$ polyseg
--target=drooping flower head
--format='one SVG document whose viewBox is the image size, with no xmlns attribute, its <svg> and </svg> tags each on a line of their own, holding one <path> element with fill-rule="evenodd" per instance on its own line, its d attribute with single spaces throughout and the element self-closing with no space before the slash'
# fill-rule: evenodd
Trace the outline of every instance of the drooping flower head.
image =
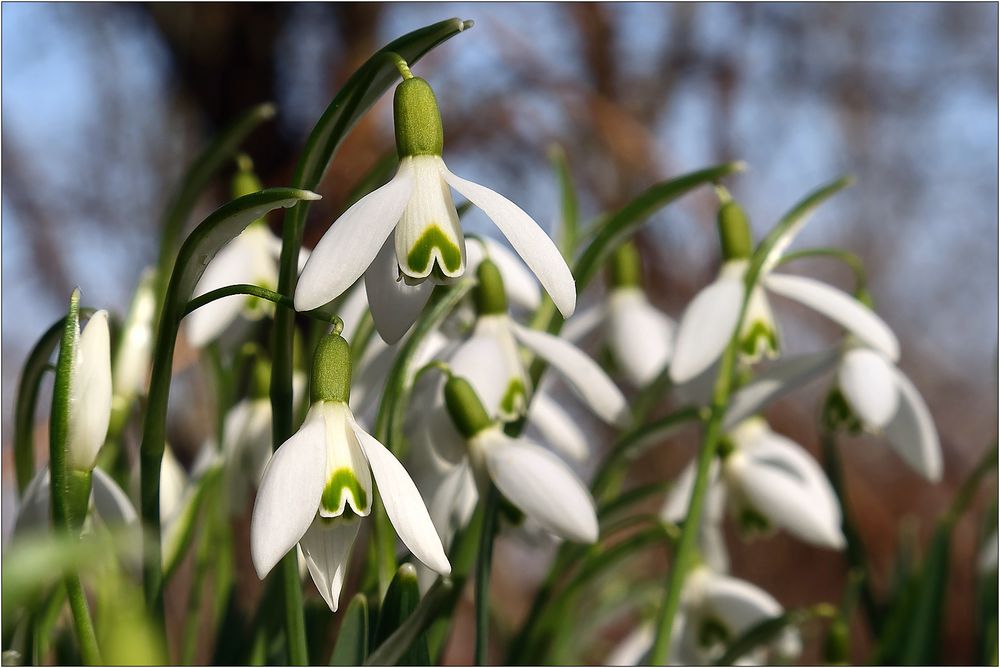
<svg viewBox="0 0 1000 668">
<path fill-rule="evenodd" d="M 312 405 L 301 429 L 276 450 L 263 473 L 251 521 L 251 556 L 259 577 L 263 578 L 298 542 L 313 580 L 331 610 L 336 611 L 351 549 L 362 518 L 371 512 L 374 489 L 378 490 L 388 516 L 404 544 L 428 567 L 444 575 L 450 572 L 449 562 L 419 493 L 404 468 L 388 450 L 357 423 L 348 405 L 351 380 L 350 347 L 336 332 L 322 339 L 315 354 L 311 388 Z"/>
<path fill-rule="evenodd" d="M 502 196 L 485 187 L 457 177 L 447 169 L 442 158 L 443 130 L 436 98 L 427 81 L 410 75 L 397 86 L 394 98 L 394 117 L 397 151 L 401 162 L 393 180 L 360 200 L 337 219 L 317 245 L 300 276 L 294 297 L 297 310 L 312 310 L 338 297 L 363 274 L 377 331 L 387 343 L 394 343 L 407 331 L 426 302 L 435 283 L 447 283 L 464 275 L 468 260 L 465 243 L 450 189 L 458 191 L 493 221 L 536 276 L 565 317 L 571 315 L 576 303 L 575 280 L 554 243 L 524 211 Z"/>
</svg>

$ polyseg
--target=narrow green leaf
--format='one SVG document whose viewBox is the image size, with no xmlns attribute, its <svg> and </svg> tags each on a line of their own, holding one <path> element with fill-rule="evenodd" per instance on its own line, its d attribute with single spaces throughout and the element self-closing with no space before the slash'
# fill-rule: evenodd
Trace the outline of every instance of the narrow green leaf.
<svg viewBox="0 0 1000 668">
<path fill-rule="evenodd" d="M 365 665 L 370 666 L 380 666 L 397 665 L 406 652 L 439 616 L 442 612 L 452 609 L 460 594 L 462 588 L 449 578 L 439 578 L 409 616 L 399 624 L 393 633 L 380 644 L 376 643 L 376 649 L 369 655 Z"/>
<path fill-rule="evenodd" d="M 412 564 L 407 563 L 400 566 L 387 591 L 380 609 L 374 639 L 374 645 L 379 646 L 386 642 L 389 638 L 416 610 L 420 601 L 420 595 L 416 572 Z M 396 662 L 402 665 L 429 665 L 429 654 L 425 634 L 421 633 L 413 638 L 408 646 Z"/>
<path fill-rule="evenodd" d="M 191 165 L 164 213 L 161 223 L 161 233 L 160 254 L 157 267 L 157 295 L 161 301 L 164 295 L 185 224 L 201 194 L 224 164 L 234 156 L 246 137 L 263 122 L 275 116 L 274 104 L 264 103 L 249 109 L 226 128 L 212 141 Z"/>
<path fill-rule="evenodd" d="M 842 177 L 815 190 L 795 205 L 774 227 L 760 243 L 752 256 L 745 280 L 747 285 L 755 285 L 759 276 L 768 272 L 776 265 L 783 253 L 819 206 L 839 191 L 853 184 L 853 177 Z"/>
<path fill-rule="evenodd" d="M 154 551 L 144 559 L 144 583 L 147 605 L 158 614 L 153 616 L 162 618 L 162 579 L 160 550 L 159 485 L 160 467 L 165 443 L 167 406 L 169 395 L 173 353 L 181 316 L 197 282 L 210 262 L 221 248 L 244 230 L 246 226 L 275 208 L 291 206 L 301 200 L 319 199 L 318 195 L 308 191 L 286 188 L 272 188 L 241 197 L 221 207 L 207 217 L 189 236 L 180 249 L 167 290 L 159 323 L 140 452 L 141 476 L 141 513 L 147 546 Z"/>
<path fill-rule="evenodd" d="M 757 648 L 775 640 L 782 631 L 789 627 L 799 625 L 809 617 L 809 611 L 793 610 L 778 616 L 761 621 L 748 629 L 731 643 L 724 654 L 716 661 L 714 665 L 734 665 L 747 654 Z"/>
<path fill-rule="evenodd" d="M 20 377 L 15 403 L 14 452 L 16 477 L 18 494 L 22 493 L 35 474 L 34 449 L 34 433 L 35 415 L 41 381 L 54 351 L 62 336 L 66 322 L 64 316 L 48 328 L 29 353 Z M 86 317 L 93 313 L 93 309 L 80 309 L 80 315 Z"/>
<path fill-rule="evenodd" d="M 561 146 L 553 145 L 550 149 L 550 159 L 558 182 L 560 194 L 560 223 L 558 227 L 558 246 L 567 262 L 572 262 L 575 253 L 579 229 L 579 202 L 570 171 L 565 152 Z"/>
<path fill-rule="evenodd" d="M 334 649 L 329 662 L 330 666 L 359 666 L 364 664 L 368 651 L 368 609 L 367 600 L 363 593 L 358 593 L 352 599 L 345 612 L 337 637 Z"/>
</svg>

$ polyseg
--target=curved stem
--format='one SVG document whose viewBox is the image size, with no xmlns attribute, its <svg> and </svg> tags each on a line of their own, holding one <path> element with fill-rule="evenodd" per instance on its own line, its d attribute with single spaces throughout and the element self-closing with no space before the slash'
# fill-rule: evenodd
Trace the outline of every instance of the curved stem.
<svg viewBox="0 0 1000 668">
<path fill-rule="evenodd" d="M 266 300 L 294 311 L 294 305 L 292 299 L 284 295 L 259 286 L 248 284 L 234 284 L 208 292 L 189 301 L 181 314 L 181 318 L 185 317 L 194 311 L 214 301 L 227 297 L 237 295 L 248 295 Z M 330 316 L 314 311 L 303 313 L 321 322 L 333 324 L 337 334 L 343 329 L 344 323 L 337 315 Z"/>
<path fill-rule="evenodd" d="M 779 266 L 796 260 L 814 257 L 826 257 L 838 260 L 847 266 L 853 274 L 855 282 L 855 292 L 866 290 L 867 284 L 867 275 L 862 261 L 859 256 L 852 252 L 838 248 L 820 247 L 822 248 L 811 248 L 785 254 L 778 262 Z"/>
<path fill-rule="evenodd" d="M 398 70 L 400 75 L 404 81 L 413 78 L 413 75 L 405 59 L 396 52 L 389 51 L 384 54 L 393 64 Z"/>
<path fill-rule="evenodd" d="M 484 516 L 476 568 L 475 599 L 475 665 L 480 666 L 487 665 L 488 655 L 489 611 L 490 604 L 489 599 L 490 580 L 493 546 L 496 529 L 499 500 L 499 493 L 492 484 L 484 499 Z"/>
</svg>

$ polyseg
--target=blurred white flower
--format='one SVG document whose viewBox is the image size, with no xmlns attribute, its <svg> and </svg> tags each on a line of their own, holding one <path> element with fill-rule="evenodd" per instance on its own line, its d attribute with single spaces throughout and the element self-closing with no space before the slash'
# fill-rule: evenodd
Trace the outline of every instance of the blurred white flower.
<svg viewBox="0 0 1000 668">
<path fill-rule="evenodd" d="M 714 463 L 710 474 L 711 484 L 721 488 L 710 493 L 724 494 L 730 510 L 743 530 L 751 533 L 772 528 L 781 528 L 809 543 L 833 549 L 843 548 L 846 542 L 841 527 L 841 510 L 833 490 L 818 464 L 796 443 L 770 430 L 762 418 L 749 418 L 727 432 L 726 443 L 732 450 L 724 453 L 721 463 Z M 668 497 L 664 515 L 672 521 L 680 521 L 686 516 L 694 475 L 694 462 L 681 475 Z"/>
<path fill-rule="evenodd" d="M 145 392 L 150 368 L 154 334 L 153 328 L 156 317 L 155 270 L 148 267 L 143 273 L 136 289 L 114 358 L 112 382 L 115 410 L 126 410 L 133 397 Z"/>
<path fill-rule="evenodd" d="M 137 522 L 137 513 L 128 496 L 111 477 L 101 469 L 95 467 L 92 471 L 92 482 L 90 502 L 94 513 L 88 513 L 88 523 L 95 515 L 102 524 L 111 527 L 130 525 Z M 15 535 L 51 528 L 51 480 L 48 466 L 38 471 L 26 488 L 16 517 L 14 531 Z M 88 524 L 83 526 L 86 533 Z"/>
<path fill-rule="evenodd" d="M 69 401 L 67 463 L 70 469 L 88 471 L 94 468 L 98 453 L 107 435 L 112 405 L 112 373 L 110 357 L 110 339 L 107 311 L 101 310 L 93 314 L 84 328 L 82 334 L 78 334 L 69 383 Z"/>
<path fill-rule="evenodd" d="M 783 274 L 765 273 L 752 291 L 739 336 L 739 351 L 747 360 L 756 361 L 763 353 L 773 357 L 778 351 L 779 334 L 764 290 L 796 301 L 831 319 L 892 360 L 899 359 L 899 341 L 881 318 L 852 296 L 836 288 L 810 278 Z M 674 383 L 683 383 L 696 377 L 718 359 L 732 337 L 738 321 L 745 290 L 745 276 L 750 260 L 738 259 L 724 263 L 718 279 L 697 294 L 684 313 L 679 326 L 670 373 Z"/>
<path fill-rule="evenodd" d="M 877 433 L 884 433 L 890 444 L 909 465 L 930 481 L 941 480 L 943 464 L 938 434 L 930 411 L 916 388 L 883 351 L 850 340 L 845 345 L 837 372 L 837 384 L 844 398 L 865 429 Z"/>
</svg>

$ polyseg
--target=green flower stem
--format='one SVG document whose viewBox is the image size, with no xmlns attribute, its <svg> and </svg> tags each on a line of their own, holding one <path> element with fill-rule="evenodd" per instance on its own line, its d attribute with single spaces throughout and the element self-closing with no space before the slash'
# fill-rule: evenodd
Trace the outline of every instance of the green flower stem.
<svg viewBox="0 0 1000 668">
<path fill-rule="evenodd" d="M 820 431 L 821 448 L 824 468 L 838 499 L 842 517 L 842 529 L 847 543 L 846 554 L 850 568 L 863 574 L 860 584 L 860 597 L 867 619 L 876 638 L 880 636 L 885 616 L 883 606 L 879 603 L 872 586 L 871 569 L 863 541 L 852 520 L 842 464 L 837 445 L 835 432 L 827 425 L 823 424 Z"/>
<path fill-rule="evenodd" d="M 212 556 L 213 546 L 210 537 L 211 532 L 207 522 L 211 517 L 205 517 L 200 533 L 198 547 L 195 559 L 194 573 L 192 577 L 190 586 L 180 652 L 180 665 L 193 665 L 197 648 L 199 633 L 203 627 L 201 608 L 202 597 L 205 584 L 205 580 L 212 563 Z"/>
<path fill-rule="evenodd" d="M 824 257 L 838 260 L 847 266 L 852 272 L 855 283 L 855 293 L 864 291 L 867 287 L 867 275 L 862 261 L 859 256 L 852 252 L 844 249 L 823 247 L 806 249 L 800 251 L 788 253 L 782 256 L 778 262 L 779 266 L 801 259 L 817 257 Z"/>
<path fill-rule="evenodd" d="M 722 423 L 728 406 L 738 346 L 738 337 L 734 334 L 724 352 L 714 390 L 710 414 L 697 462 L 696 476 L 686 517 L 670 571 L 664 600 L 660 610 L 656 636 L 649 660 L 652 665 L 666 665 L 672 637 L 672 630 L 685 580 L 696 556 L 696 546 L 704 503 L 709 481 L 708 476 L 722 433 Z M 745 315 L 747 299 L 744 300 L 738 323 L 742 323 Z"/>
<path fill-rule="evenodd" d="M 489 644 L 488 640 L 490 621 L 489 616 L 490 600 L 489 593 L 493 546 L 497 525 L 497 515 L 499 507 L 499 493 L 492 484 L 483 501 L 483 524 L 480 536 L 479 551 L 476 568 L 475 597 L 475 665 L 480 666 L 487 665 Z"/>
<path fill-rule="evenodd" d="M 68 468 L 67 455 L 69 440 L 70 391 L 71 377 L 79 335 L 79 289 L 71 294 L 69 312 L 65 319 L 57 363 L 50 418 L 50 463 L 52 519 L 56 531 L 78 536 L 89 501 L 90 473 L 79 475 Z M 88 666 L 101 664 L 101 657 L 85 594 L 78 573 L 72 573 L 64 579 L 82 659 Z"/>
<path fill-rule="evenodd" d="M 216 300 L 235 295 L 247 295 L 257 297 L 294 310 L 292 299 L 282 294 L 258 286 L 246 284 L 237 284 L 223 287 L 209 292 L 189 301 L 182 312 L 182 319 L 194 311 Z"/>
</svg>

